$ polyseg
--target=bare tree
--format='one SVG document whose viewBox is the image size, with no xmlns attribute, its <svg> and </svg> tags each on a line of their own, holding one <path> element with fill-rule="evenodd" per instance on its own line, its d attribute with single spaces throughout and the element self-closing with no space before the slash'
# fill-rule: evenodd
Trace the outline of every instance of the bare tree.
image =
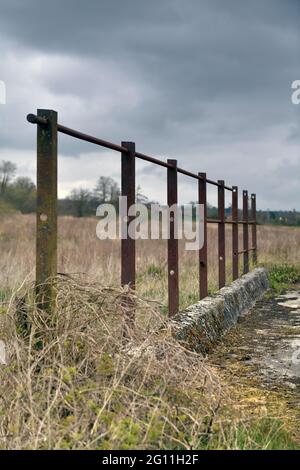
<svg viewBox="0 0 300 470">
<path fill-rule="evenodd" d="M 0 193 L 3 194 L 5 193 L 8 185 L 13 178 L 16 172 L 17 168 L 15 164 L 9 161 L 5 161 L 3 160 L 0 164 Z"/>
<path fill-rule="evenodd" d="M 145 205 L 150 203 L 149 198 L 143 194 L 142 189 L 140 185 L 138 185 L 136 191 L 136 202 L 138 203 L 145 204 Z"/>
<path fill-rule="evenodd" d="M 109 202 L 110 203 L 116 203 L 119 195 L 120 194 L 120 190 L 118 184 L 115 180 L 110 177 L 105 177 L 103 176 L 98 179 L 96 186 L 94 190 L 95 197 L 96 197 L 99 203 Z"/>
<path fill-rule="evenodd" d="M 73 206 L 75 210 L 75 214 L 77 217 L 81 217 L 85 216 L 88 209 L 89 209 L 89 205 L 92 196 L 89 190 L 82 188 L 78 188 L 80 189 L 73 189 L 69 197 L 69 200 L 72 201 Z"/>
</svg>

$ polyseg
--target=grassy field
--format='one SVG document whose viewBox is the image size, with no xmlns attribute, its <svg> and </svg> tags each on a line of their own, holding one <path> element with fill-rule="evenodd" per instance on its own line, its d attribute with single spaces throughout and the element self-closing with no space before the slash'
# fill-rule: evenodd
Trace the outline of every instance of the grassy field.
<svg viewBox="0 0 300 470">
<path fill-rule="evenodd" d="M 82 273 L 93 277 L 105 286 L 109 285 L 118 286 L 120 281 L 120 242 L 116 240 L 110 240 L 100 241 L 96 236 L 97 219 L 85 218 L 59 217 L 59 238 L 58 247 L 59 273 Z M 34 280 L 35 246 L 35 217 L 31 215 L 13 215 L 0 219 L 0 284 L 2 292 L 20 286 L 25 280 Z M 162 306 L 167 305 L 167 266 L 166 262 L 167 248 L 167 241 L 155 240 L 138 240 L 137 245 L 137 291 L 139 295 L 152 301 L 156 301 Z M 299 228 L 264 226 L 258 226 L 258 237 L 259 262 L 265 265 L 282 264 L 300 264 L 300 232 Z M 180 280 L 181 302 L 182 307 L 192 303 L 198 299 L 198 260 L 196 252 L 186 252 L 181 241 L 180 246 Z M 208 242 L 209 290 L 216 291 L 218 284 L 217 226 L 209 225 Z M 227 273 L 227 281 L 231 282 L 231 226 L 226 226 Z M 242 265 L 242 256 L 239 263 Z M 242 230 L 240 226 L 240 236 Z"/>
<path fill-rule="evenodd" d="M 169 326 L 161 312 L 166 310 L 166 243 L 159 241 L 141 241 L 137 247 L 138 281 L 136 301 L 137 329 L 124 336 L 124 315 L 123 292 L 119 287 L 120 267 L 119 261 L 120 247 L 118 241 L 100 241 L 95 237 L 96 220 L 61 217 L 59 221 L 59 272 L 73 274 L 72 279 L 60 277 L 56 313 L 48 317 L 35 306 L 33 290 L 35 247 L 35 224 L 33 216 L 14 215 L 0 220 L 0 281 L 2 301 L 0 309 L 0 337 L 8 346 L 9 366 L 0 366 L 0 449 L 137 449 L 289 449 L 300 448 L 294 419 L 285 400 L 271 399 L 267 391 L 250 388 L 241 392 L 238 376 L 228 383 L 215 367 L 202 357 L 181 347 L 172 337 Z M 284 266 L 273 269 L 272 279 L 276 288 L 294 280 L 294 271 L 284 265 L 300 265 L 300 229 L 262 226 L 258 228 L 259 260 L 262 264 Z M 196 253 L 184 253 L 181 245 L 181 306 L 197 301 L 198 283 Z M 209 226 L 209 285 L 211 292 L 217 289 L 217 228 Z M 230 254 L 231 231 L 227 228 L 228 259 Z M 228 262 L 228 275 L 231 268 Z"/>
</svg>

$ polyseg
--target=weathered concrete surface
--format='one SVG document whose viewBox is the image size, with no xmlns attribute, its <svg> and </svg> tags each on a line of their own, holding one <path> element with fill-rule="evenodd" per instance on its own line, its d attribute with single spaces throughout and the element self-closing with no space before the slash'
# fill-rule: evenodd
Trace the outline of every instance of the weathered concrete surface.
<svg viewBox="0 0 300 470">
<path fill-rule="evenodd" d="M 287 291 L 284 295 L 270 299 L 266 298 L 258 302 L 248 315 L 242 318 L 237 325 L 217 348 L 210 357 L 210 361 L 225 370 L 227 374 L 239 376 L 239 383 L 250 381 L 252 385 L 262 387 L 269 391 L 288 390 L 293 401 L 300 403 L 300 286 Z"/>
<path fill-rule="evenodd" d="M 300 290 L 286 292 L 285 294 L 278 297 L 272 302 L 267 305 L 262 304 L 255 312 L 254 319 L 262 322 L 261 328 L 256 328 L 257 338 L 255 341 L 257 344 L 257 350 L 253 356 L 253 362 L 262 363 L 262 372 L 270 379 L 281 380 L 292 389 L 300 386 Z"/>
<path fill-rule="evenodd" d="M 269 285 L 267 271 L 262 268 L 258 268 L 234 281 L 231 285 L 220 290 L 216 296 L 204 299 L 184 310 L 174 317 L 172 324 L 174 336 L 179 340 L 187 344 L 189 348 L 202 353 L 207 353 L 224 334 L 229 329 L 235 324 L 240 316 L 245 313 L 254 305 L 256 301 L 262 298 Z"/>
</svg>

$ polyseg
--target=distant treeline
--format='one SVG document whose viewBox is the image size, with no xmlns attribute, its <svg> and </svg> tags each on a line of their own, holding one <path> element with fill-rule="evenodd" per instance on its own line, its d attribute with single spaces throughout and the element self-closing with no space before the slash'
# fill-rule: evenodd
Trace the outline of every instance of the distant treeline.
<svg viewBox="0 0 300 470">
<path fill-rule="evenodd" d="M 22 213 L 30 213 L 35 211 L 36 201 L 36 188 L 34 183 L 27 177 L 21 177 L 15 178 L 16 169 L 16 165 L 8 161 L 2 161 L 0 164 L 0 213 L 8 213 L 18 211 Z"/>
<path fill-rule="evenodd" d="M 117 207 L 120 190 L 118 183 L 112 178 L 103 176 L 98 178 L 97 182 L 93 190 L 82 188 L 73 189 L 68 197 L 58 200 L 58 211 L 60 215 L 71 215 L 77 217 L 95 216 L 97 207 L 103 203 L 109 203 Z M 15 212 L 20 212 L 24 214 L 35 212 L 36 208 L 36 186 L 28 177 L 15 177 L 17 166 L 10 161 L 2 161 L 0 164 L 0 213 L 5 214 Z M 140 187 L 137 187 L 136 200 L 141 203 L 151 203 L 141 192 Z"/>
<path fill-rule="evenodd" d="M 76 217 L 80 217 L 95 216 L 97 207 L 102 203 L 111 203 L 117 208 L 120 191 L 118 183 L 113 178 L 101 176 L 98 180 L 93 190 L 81 188 L 72 190 L 69 196 L 58 201 L 58 211 L 60 215 L 70 215 Z M 5 214 L 15 212 L 19 212 L 24 214 L 36 212 L 36 186 L 28 177 L 16 177 L 16 165 L 8 161 L 2 161 L 0 164 L 0 214 Z M 261 224 L 266 224 L 296 226 L 300 226 L 300 213 L 295 210 L 289 211 L 267 211 L 257 211 L 257 221 Z M 138 186 L 136 196 L 137 202 L 151 205 L 151 201 L 143 194 Z M 208 217 L 218 219 L 218 210 L 215 206 L 208 205 Z M 231 213 L 231 208 L 226 208 L 226 214 L 230 219 Z M 239 216 L 242 217 L 241 211 Z"/>
<path fill-rule="evenodd" d="M 258 223 L 263 224 L 283 225 L 286 226 L 300 226 L 300 212 L 295 210 L 289 211 L 257 211 L 257 219 Z"/>
</svg>

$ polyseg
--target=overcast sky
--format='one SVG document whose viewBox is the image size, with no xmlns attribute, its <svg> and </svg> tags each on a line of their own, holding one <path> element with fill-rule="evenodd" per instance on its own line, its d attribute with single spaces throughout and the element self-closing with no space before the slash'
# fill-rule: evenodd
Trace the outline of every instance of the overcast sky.
<svg viewBox="0 0 300 470">
<path fill-rule="evenodd" d="M 60 123 L 117 143 L 123 140 L 134 140 L 138 150 L 160 158 L 177 158 L 180 166 L 198 172 L 206 171 L 211 179 L 224 179 L 228 185 L 234 184 L 257 194 L 259 209 L 300 209 L 300 107 L 291 103 L 291 83 L 300 77 L 300 0 L 122 0 L 53 0 L 46 2 L 35 0 L 0 0 L 0 80 L 5 81 L 7 89 L 7 105 L 0 105 L 0 159 L 15 161 L 18 166 L 18 174 L 29 176 L 35 180 L 35 149 L 36 129 L 26 122 L 26 114 L 42 107 L 58 110 Z M 119 179 L 120 155 L 65 136 L 59 136 L 59 192 L 63 197 L 74 187 L 93 188 L 98 176 L 105 175 Z M 137 182 L 151 199 L 165 201 L 166 178 L 165 170 L 140 162 L 138 166 Z M 195 200 L 197 196 L 196 182 L 180 176 L 181 202 Z M 215 189 L 210 192 L 210 202 L 216 203 Z"/>
</svg>

